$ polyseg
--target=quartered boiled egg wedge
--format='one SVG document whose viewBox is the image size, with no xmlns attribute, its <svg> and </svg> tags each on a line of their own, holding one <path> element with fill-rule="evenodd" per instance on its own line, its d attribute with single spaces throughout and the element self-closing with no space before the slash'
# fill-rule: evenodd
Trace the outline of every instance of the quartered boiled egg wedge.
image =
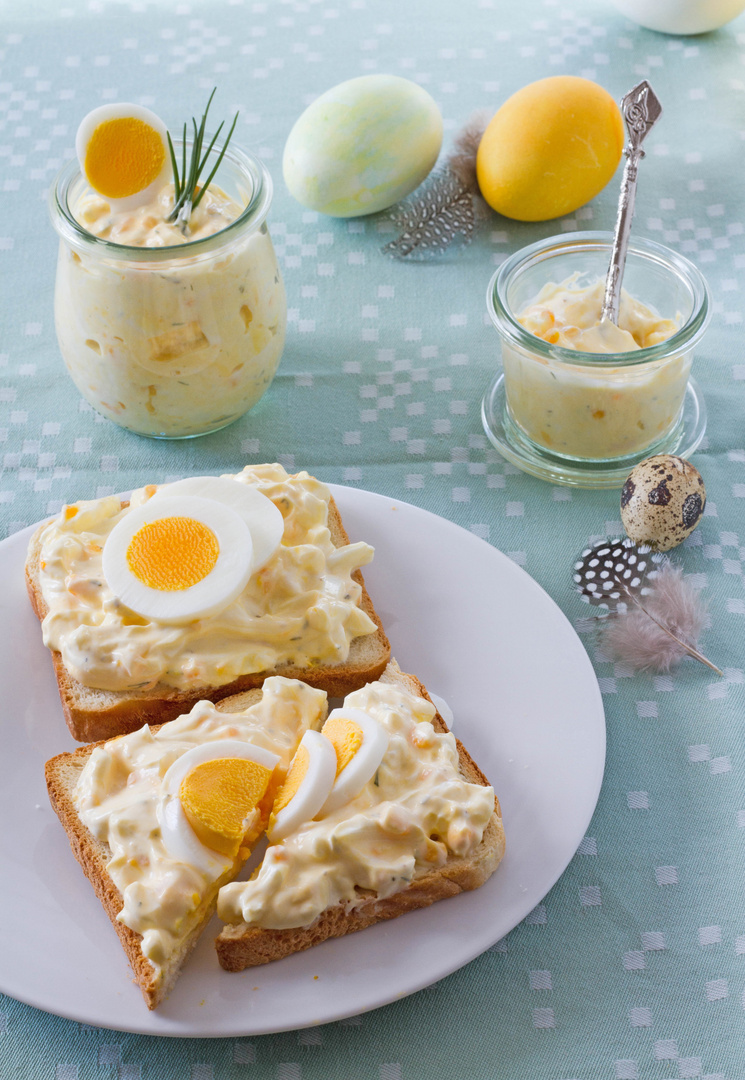
<svg viewBox="0 0 745 1080">
<path fill-rule="evenodd" d="M 323 735 L 333 744 L 337 759 L 337 774 L 333 787 L 320 812 L 320 816 L 325 816 L 354 798 L 374 776 L 381 763 L 389 744 L 389 735 L 385 728 L 377 721 L 362 710 L 344 707 L 331 711 L 322 729 Z"/>
<path fill-rule="evenodd" d="M 267 793 L 280 757 L 266 749 L 235 739 L 213 740 L 188 750 L 171 765 L 162 781 L 163 795 L 158 805 L 157 816 L 164 845 L 173 858 L 208 872 L 218 873 L 234 859 L 242 846 L 250 846 L 262 831 L 263 819 L 260 805 Z"/>
<path fill-rule="evenodd" d="M 76 153 L 83 173 L 91 187 L 108 201 L 112 209 L 130 209 L 143 204 L 165 183 L 171 178 L 172 168 L 167 142 L 167 130 L 160 118 L 149 109 L 130 103 L 115 103 L 101 106 L 91 111 L 80 123 L 76 136 Z"/>
<path fill-rule="evenodd" d="M 264 566 L 280 544 L 284 530 L 284 520 L 279 509 L 267 496 L 254 488 L 228 477 L 204 476 L 187 478 L 159 487 L 152 499 L 187 495 L 214 500 L 228 506 L 244 519 L 251 533 L 253 544 L 253 561 L 252 568 L 254 572 Z"/>
<path fill-rule="evenodd" d="M 143 505 L 130 509 L 114 527 L 106 540 L 103 551 L 103 573 L 110 588 L 124 605 L 142 617 L 166 624 L 180 624 L 218 613 L 234 600 L 247 585 L 253 569 L 253 546 L 250 531 L 243 517 L 221 502 L 192 496 L 153 499 Z"/>
<path fill-rule="evenodd" d="M 305 822 L 314 818 L 327 799 L 336 778 L 337 758 L 333 744 L 320 732 L 309 730 L 304 734 L 292 762 L 286 778 L 275 799 L 267 830 L 268 839 L 272 843 L 277 843 L 295 831 Z"/>
</svg>

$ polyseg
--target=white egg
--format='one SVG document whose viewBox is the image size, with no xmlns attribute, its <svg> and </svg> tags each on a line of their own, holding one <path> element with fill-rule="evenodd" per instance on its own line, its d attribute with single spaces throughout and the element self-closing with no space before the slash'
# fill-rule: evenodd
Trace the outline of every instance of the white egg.
<svg viewBox="0 0 745 1080">
<path fill-rule="evenodd" d="M 214 500 L 182 496 L 170 498 L 153 499 L 125 514 L 109 534 L 103 549 L 103 572 L 109 586 L 123 604 L 142 617 L 166 624 L 179 624 L 219 613 L 241 593 L 250 579 L 253 567 L 253 546 L 250 531 L 243 518 L 228 506 Z"/>
<path fill-rule="evenodd" d="M 613 0 L 614 6 L 626 16 L 644 27 L 662 33 L 677 35 L 695 35 L 717 29 L 729 22 L 741 13 L 745 8 L 745 0 L 655 0 L 651 3 L 647 0 Z"/>
<path fill-rule="evenodd" d="M 168 769 L 161 783 L 162 796 L 157 805 L 156 814 L 165 848 L 171 857 L 216 878 L 233 865 L 234 860 L 207 847 L 197 836 L 187 818 L 178 796 L 179 790 L 184 779 L 193 768 L 207 761 L 226 758 L 241 758 L 252 761 L 273 771 L 279 761 L 279 756 L 261 747 L 235 739 L 213 740 L 190 749 L 180 756 Z"/>
<path fill-rule="evenodd" d="M 272 501 L 257 489 L 227 477 L 205 476 L 188 478 L 161 486 L 152 499 L 185 495 L 192 495 L 207 499 L 211 499 L 229 506 L 244 519 L 251 533 L 253 548 L 252 572 L 259 570 L 275 552 L 281 541 L 284 530 L 284 520 L 280 511 Z"/>
<path fill-rule="evenodd" d="M 332 711 L 322 729 L 322 733 L 333 743 L 336 751 L 338 772 L 332 790 L 321 809 L 320 815 L 329 814 L 355 797 L 374 776 L 382 761 L 389 744 L 389 734 L 379 722 L 362 710 L 349 707 L 343 707 Z M 350 740 L 356 742 L 360 738 L 359 744 L 349 758 Z"/>
<path fill-rule="evenodd" d="M 149 109 L 130 103 L 114 103 L 100 106 L 86 115 L 81 122 L 76 135 L 75 146 L 82 173 L 92 188 L 104 197 L 113 209 L 131 209 L 148 201 L 172 176 L 172 167 L 167 142 L 167 129 L 162 120 Z"/>
<path fill-rule="evenodd" d="M 279 756 L 271 751 L 248 742 L 235 739 L 217 739 L 195 746 L 184 753 L 170 766 L 162 780 L 163 791 L 171 795 L 177 794 L 183 780 L 190 771 L 198 765 L 208 761 L 225 758 L 240 758 L 253 761 L 272 772 L 279 761 Z"/>
<path fill-rule="evenodd" d="M 328 797 L 335 780 L 337 767 L 336 752 L 331 742 L 320 732 L 310 730 L 305 732 L 290 768 L 284 785 L 278 793 L 267 832 L 270 842 L 277 843 L 298 829 L 303 823 L 312 819 L 319 811 Z"/>
</svg>

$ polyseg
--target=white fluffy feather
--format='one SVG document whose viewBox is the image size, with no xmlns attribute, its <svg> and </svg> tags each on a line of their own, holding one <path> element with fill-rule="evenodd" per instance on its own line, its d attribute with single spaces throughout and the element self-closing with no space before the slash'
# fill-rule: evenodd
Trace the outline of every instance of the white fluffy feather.
<svg viewBox="0 0 745 1080">
<path fill-rule="evenodd" d="M 640 601 L 629 603 L 627 612 L 609 615 L 602 623 L 601 634 L 602 651 L 611 659 L 624 662 L 635 671 L 650 670 L 666 672 L 688 654 L 718 671 L 697 649 L 700 634 L 707 622 L 706 604 L 678 567 L 666 561 L 650 583 L 654 585 L 649 594 Z"/>
</svg>

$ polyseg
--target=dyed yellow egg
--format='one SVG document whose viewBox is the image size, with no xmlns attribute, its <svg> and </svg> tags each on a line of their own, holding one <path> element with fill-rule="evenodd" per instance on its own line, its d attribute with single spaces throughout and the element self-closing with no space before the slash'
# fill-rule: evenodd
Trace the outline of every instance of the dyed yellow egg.
<svg viewBox="0 0 745 1080">
<path fill-rule="evenodd" d="M 490 206 L 504 216 L 523 221 L 543 221 L 571 213 L 595 197 L 611 179 L 618 165 L 625 141 L 623 121 L 619 107 L 607 91 L 592 81 L 574 76 L 556 76 L 537 81 L 518 91 L 503 104 L 485 130 L 477 154 L 477 176 L 482 195 Z"/>
<path fill-rule="evenodd" d="M 402 199 L 422 182 L 435 164 L 441 147 L 443 127 L 440 111 L 431 96 L 417 84 L 398 76 L 378 74 L 351 79 L 332 88 L 313 102 L 298 119 L 288 137 L 283 156 L 283 175 L 289 191 L 302 205 L 331 216 L 346 218 L 377 212 Z"/>
</svg>

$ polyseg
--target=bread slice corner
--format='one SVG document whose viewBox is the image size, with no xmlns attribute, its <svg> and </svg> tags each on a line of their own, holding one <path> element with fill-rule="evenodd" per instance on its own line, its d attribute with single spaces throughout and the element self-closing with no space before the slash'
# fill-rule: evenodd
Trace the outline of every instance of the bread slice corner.
<svg viewBox="0 0 745 1080">
<path fill-rule="evenodd" d="M 417 878 L 403 890 L 386 898 L 378 899 L 374 894 L 354 908 L 339 904 L 326 908 L 311 925 L 289 929 L 270 929 L 242 923 L 225 925 L 215 942 L 219 963 L 227 971 L 238 972 L 250 967 L 272 962 L 312 947 L 334 937 L 340 937 L 366 928 L 384 920 L 391 919 L 483 885 L 498 867 L 506 848 L 499 801 L 495 794 L 494 809 L 477 849 L 466 857 L 450 856 L 444 865 Z M 395 660 L 391 660 L 381 677 L 381 681 L 394 683 L 414 695 L 431 700 L 424 685 L 416 677 L 401 670 Z M 461 742 L 456 738 L 461 774 L 470 783 L 490 786 L 486 777 Z M 444 734 L 449 730 L 438 711 L 433 720 L 435 730 Z"/>
</svg>

